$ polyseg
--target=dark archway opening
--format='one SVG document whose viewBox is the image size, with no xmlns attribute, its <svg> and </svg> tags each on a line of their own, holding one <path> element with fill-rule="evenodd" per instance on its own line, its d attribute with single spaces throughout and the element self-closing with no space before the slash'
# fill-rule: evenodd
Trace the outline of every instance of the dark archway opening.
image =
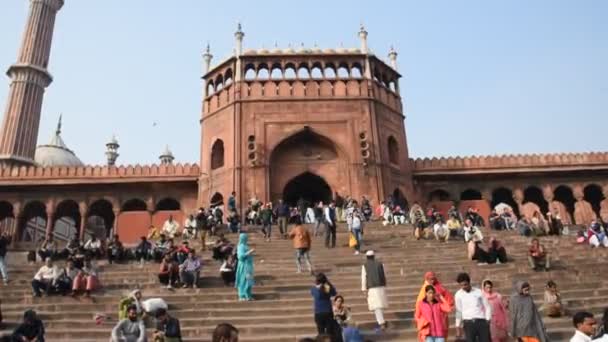
<svg viewBox="0 0 608 342">
<path fill-rule="evenodd" d="M 498 188 L 493 190 L 492 194 L 491 209 L 494 209 L 498 204 L 503 203 L 508 204 L 512 208 L 514 213 L 519 217 L 519 209 L 517 203 L 514 201 L 512 191 L 506 188 Z"/>
<path fill-rule="evenodd" d="M 399 206 L 405 211 L 409 211 L 409 204 L 406 198 L 403 193 L 400 189 L 396 188 L 393 192 L 393 199 L 395 204 Z"/>
<path fill-rule="evenodd" d="M 584 189 L 584 199 L 590 203 L 595 213 L 599 215 L 601 202 L 605 199 L 600 186 L 596 184 L 588 184 Z"/>
<path fill-rule="evenodd" d="M 449 201 L 452 199 L 451 198 L 450 194 L 446 191 L 441 189 L 437 189 L 429 193 L 428 198 L 429 202 L 445 201 Z"/>
<path fill-rule="evenodd" d="M 541 211 L 541 215 L 545 215 L 548 211 L 548 203 L 544 198 L 543 193 L 541 189 L 535 186 L 530 186 L 524 190 L 524 196 L 523 203 L 531 202 L 537 204 Z"/>
<path fill-rule="evenodd" d="M 13 207 L 11 203 L 4 201 L 0 201 L 0 234 L 7 233 L 10 235 L 13 235 L 14 225 Z"/>
<path fill-rule="evenodd" d="M 223 203 L 223 196 L 221 193 L 217 192 L 211 197 L 210 202 L 210 206 L 212 207 L 216 206 L 224 204 Z"/>
<path fill-rule="evenodd" d="M 157 203 L 156 208 L 157 212 L 159 210 L 172 211 L 179 210 L 182 208 L 181 207 L 180 203 L 176 200 L 172 198 L 164 198 Z"/>
<path fill-rule="evenodd" d="M 306 172 L 290 180 L 286 185 L 283 192 L 283 200 L 290 205 L 296 205 L 299 199 L 301 198 L 310 204 L 322 201 L 326 203 L 332 200 L 332 190 L 326 181 L 321 177 L 310 172 Z"/>
<path fill-rule="evenodd" d="M 46 235 L 46 221 L 47 223 L 46 207 L 43 203 L 37 201 L 33 202 L 30 202 L 24 206 L 23 216 L 19 223 L 21 236 L 20 241 L 30 242 L 34 242 L 36 243 L 44 239 Z"/>
<path fill-rule="evenodd" d="M 85 240 L 87 240 L 93 235 L 101 239 L 108 238 L 113 227 L 115 217 L 112 204 L 106 200 L 98 200 L 89 207 L 88 217 L 86 222 L 85 235 Z"/>
<path fill-rule="evenodd" d="M 482 196 L 481 192 L 478 191 L 473 189 L 468 189 L 464 191 L 463 191 L 460 196 L 460 200 L 482 200 Z"/>
<path fill-rule="evenodd" d="M 214 143 L 212 147 L 211 156 L 211 169 L 214 170 L 220 168 L 224 166 L 224 144 L 222 140 L 218 139 Z"/>
<path fill-rule="evenodd" d="M 122 205 L 122 210 L 123 212 L 128 211 L 146 211 L 147 207 L 146 203 L 142 200 L 138 199 L 131 199 L 127 201 Z"/>
<path fill-rule="evenodd" d="M 72 200 L 61 201 L 57 207 L 55 213 L 55 222 L 53 222 L 53 236 L 56 241 L 67 241 L 79 235 L 79 228 L 81 217 L 78 203 Z"/>
<path fill-rule="evenodd" d="M 574 213 L 574 206 L 576 201 L 573 195 L 571 188 L 561 185 L 554 189 L 554 200 L 562 203 L 565 207 L 569 214 L 573 217 Z"/>
</svg>

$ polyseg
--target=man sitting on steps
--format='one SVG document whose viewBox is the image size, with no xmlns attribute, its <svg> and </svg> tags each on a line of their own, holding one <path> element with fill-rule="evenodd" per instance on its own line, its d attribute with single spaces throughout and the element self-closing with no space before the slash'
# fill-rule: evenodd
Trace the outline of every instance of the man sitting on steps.
<svg viewBox="0 0 608 342">
<path fill-rule="evenodd" d="M 34 297 L 41 297 L 41 290 L 44 290 L 46 295 L 50 294 L 55 284 L 55 280 L 58 278 L 59 272 L 57 268 L 53 263 L 51 258 L 47 258 L 45 261 L 45 265 L 42 266 L 35 275 L 31 283 L 33 291 Z"/>
<path fill-rule="evenodd" d="M 201 268 L 201 262 L 199 258 L 195 256 L 194 250 L 191 250 L 188 255 L 188 257 L 180 266 L 180 275 L 182 283 L 184 288 L 190 287 L 197 288 L 198 284 L 199 276 Z"/>
</svg>

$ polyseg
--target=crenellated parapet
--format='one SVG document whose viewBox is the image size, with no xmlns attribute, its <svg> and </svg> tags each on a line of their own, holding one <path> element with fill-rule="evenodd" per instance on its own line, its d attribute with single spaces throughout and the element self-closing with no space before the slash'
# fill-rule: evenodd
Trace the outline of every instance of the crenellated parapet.
<svg viewBox="0 0 608 342">
<path fill-rule="evenodd" d="M 103 183 L 142 182 L 169 181 L 196 181 L 200 173 L 199 165 L 186 163 L 185 164 L 149 165 L 94 166 L 55 166 L 49 167 L 27 166 L 14 166 L 0 169 L 0 186 L 44 184 L 78 184 Z"/>
<path fill-rule="evenodd" d="M 537 169 L 543 170 L 558 169 L 594 168 L 603 169 L 608 169 L 608 152 L 591 152 L 587 153 L 569 153 L 547 154 L 528 154 L 485 156 L 455 157 L 425 158 L 410 159 L 410 161 L 414 174 L 423 174 L 429 172 L 439 172 L 472 173 L 477 171 L 484 172 L 494 171 L 499 172 L 507 172 L 521 170 L 527 171 Z"/>
</svg>

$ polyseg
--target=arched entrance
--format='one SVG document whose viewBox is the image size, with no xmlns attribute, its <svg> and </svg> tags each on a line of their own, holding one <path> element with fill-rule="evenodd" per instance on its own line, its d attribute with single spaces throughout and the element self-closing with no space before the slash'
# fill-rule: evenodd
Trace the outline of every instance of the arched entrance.
<svg viewBox="0 0 608 342">
<path fill-rule="evenodd" d="M 282 197 L 288 203 L 295 204 L 300 196 L 309 201 L 330 201 L 332 197 L 332 190 L 341 193 L 351 193 L 348 170 L 348 158 L 339 146 L 329 138 L 316 132 L 313 128 L 305 127 L 282 141 L 272 149 L 270 160 L 270 170 L 269 181 L 270 199 L 275 201 Z"/>
<path fill-rule="evenodd" d="M 315 203 L 321 201 L 326 203 L 332 200 L 332 190 L 326 181 L 321 177 L 310 172 L 306 172 L 289 181 L 286 185 L 283 191 L 283 200 L 290 205 L 295 205 L 301 197 L 303 199 L 308 203 Z"/>
</svg>

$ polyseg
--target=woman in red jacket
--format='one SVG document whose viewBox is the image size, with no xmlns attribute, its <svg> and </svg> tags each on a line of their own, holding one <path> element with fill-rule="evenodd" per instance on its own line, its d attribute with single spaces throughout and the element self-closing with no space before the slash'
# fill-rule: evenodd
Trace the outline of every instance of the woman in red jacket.
<svg viewBox="0 0 608 342">
<path fill-rule="evenodd" d="M 435 289 L 432 285 L 427 285 L 425 288 L 425 298 L 417 303 L 415 313 L 415 319 L 418 332 L 418 337 L 420 342 L 445 342 L 446 324 L 447 320 L 446 318 L 451 309 L 450 305 L 446 299 L 440 294 L 436 294 Z"/>
</svg>

